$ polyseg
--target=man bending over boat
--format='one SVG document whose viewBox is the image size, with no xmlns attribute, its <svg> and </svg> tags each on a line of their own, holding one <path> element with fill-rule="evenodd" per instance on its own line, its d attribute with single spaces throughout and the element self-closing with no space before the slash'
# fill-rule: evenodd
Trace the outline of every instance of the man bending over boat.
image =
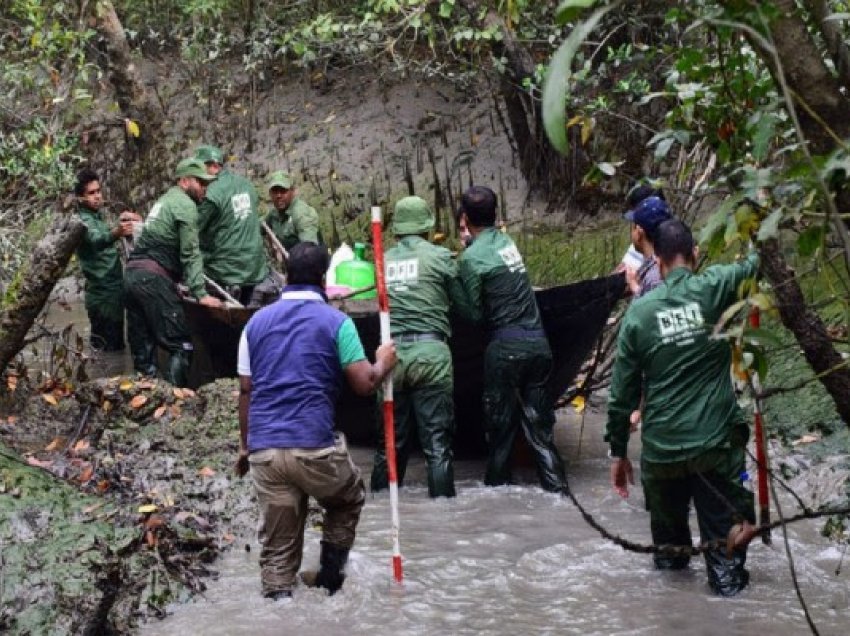
<svg viewBox="0 0 850 636">
<path fill-rule="evenodd" d="M 409 196 L 396 202 L 392 230 L 399 242 L 385 254 L 386 281 L 390 304 L 392 337 L 398 346 L 399 363 L 393 376 L 396 451 L 399 485 L 403 482 L 413 437 L 417 433 L 427 463 L 428 487 L 430 497 L 455 497 L 452 445 L 454 434 L 453 373 L 451 352 L 447 343 L 451 332 L 449 314 L 451 305 L 466 304 L 466 297 L 458 276 L 457 267 L 448 250 L 429 243 L 427 239 L 435 221 L 429 205 L 421 197 Z M 378 408 L 378 442 L 371 479 L 371 490 L 376 491 L 389 487 L 383 431 L 383 410 Z"/>
<path fill-rule="evenodd" d="M 632 466 L 626 452 L 630 434 L 629 417 L 644 393 L 641 469 L 644 492 L 650 516 L 653 543 L 692 546 L 688 518 L 690 500 L 694 501 L 702 542 L 726 539 L 734 524 L 754 521 L 753 496 L 742 484 L 748 428 L 733 391 L 730 375 L 731 351 L 728 342 L 712 338 L 712 329 L 725 310 L 737 300 L 740 283 L 756 274 L 758 257 L 754 254 L 738 264 L 712 266 L 700 275 L 693 273 L 697 253 L 690 230 L 678 220 L 662 222 L 655 235 L 655 255 L 659 258 L 663 284 L 631 304 L 621 325 L 609 399 L 605 440 L 610 444 L 612 486 L 623 498 L 628 496 L 628 483 L 633 483 Z M 710 588 L 721 596 L 734 596 L 748 584 L 745 544 L 728 555 L 725 547 L 704 553 Z M 655 554 L 654 561 L 657 569 L 675 570 L 688 568 L 689 556 Z"/>
<path fill-rule="evenodd" d="M 512 483 L 509 461 L 520 422 L 535 459 L 541 487 L 550 491 L 561 491 L 567 488 L 562 461 L 554 445 L 553 425 L 555 420 L 552 400 L 547 389 L 547 382 L 552 369 L 552 355 L 523 259 L 511 237 L 495 228 L 497 197 L 489 187 L 473 186 L 462 194 L 458 220 L 465 224 L 473 238 L 471 245 L 462 254 L 459 261 L 460 277 L 473 309 L 465 317 L 485 324 L 492 334 L 485 354 L 483 408 L 488 449 L 485 484 L 492 486 Z"/>
<path fill-rule="evenodd" d="M 309 496 L 313 496 L 324 510 L 319 571 L 312 582 L 333 594 L 342 587 L 345 567 L 365 497 L 365 486 L 347 450 L 344 435 L 334 432 L 335 405 L 343 380 L 359 395 L 370 395 L 396 364 L 395 345 L 391 342 L 377 348 L 375 364 L 368 362 L 352 319 L 326 303 L 323 278 L 330 262 L 326 248 L 303 242 L 291 250 L 288 265 L 288 283 L 278 301 L 255 312 L 243 331 L 238 350 L 240 454 L 236 467 L 237 474 L 244 475 L 250 467 L 260 506 L 261 575 L 263 596 L 277 600 L 291 596 L 301 562 Z"/>
<path fill-rule="evenodd" d="M 196 203 L 203 199 L 207 186 L 215 177 L 207 174 L 203 164 L 193 157 L 180 162 L 176 169 L 177 183 L 156 201 L 146 218 L 143 230 L 125 267 L 124 279 L 128 320 L 144 327 L 139 339 L 143 344 L 144 352 L 134 356 L 135 371 L 150 375 L 156 368 L 156 347 L 161 345 L 168 353 L 168 363 L 162 374 L 166 380 L 179 387 L 187 387 L 193 347 L 180 296 L 175 283 L 182 280 L 201 304 L 210 307 L 221 307 L 221 301 L 206 292 L 203 277 L 203 263 L 198 243 Z"/>
</svg>

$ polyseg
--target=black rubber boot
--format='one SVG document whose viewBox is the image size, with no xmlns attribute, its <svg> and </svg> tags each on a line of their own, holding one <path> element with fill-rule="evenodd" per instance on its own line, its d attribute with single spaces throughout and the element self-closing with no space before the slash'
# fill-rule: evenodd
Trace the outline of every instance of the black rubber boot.
<svg viewBox="0 0 850 636">
<path fill-rule="evenodd" d="M 344 568 L 347 562 L 349 553 L 349 548 L 345 548 L 328 542 L 321 541 L 320 568 L 317 574 L 315 583 L 317 587 L 323 587 L 327 589 L 330 595 L 335 594 L 341 587 L 345 579 Z"/>
<path fill-rule="evenodd" d="M 188 387 L 188 377 L 191 364 L 192 352 L 183 350 L 171 353 L 168 362 L 168 366 L 164 374 L 164 379 L 176 387 Z"/>
<path fill-rule="evenodd" d="M 292 590 L 276 590 L 274 591 L 269 591 L 264 593 L 262 597 L 276 601 L 283 599 L 287 599 L 292 597 Z"/>
<path fill-rule="evenodd" d="M 146 376 L 155 377 L 157 373 L 156 358 L 156 344 L 147 341 L 131 343 L 131 348 L 133 356 L 133 361 L 134 371 Z"/>
<path fill-rule="evenodd" d="M 722 551 L 711 551 L 704 554 L 705 558 L 709 585 L 715 594 L 726 597 L 735 596 L 746 587 L 749 581 L 749 573 L 745 568 L 746 552 L 736 552 L 730 559 Z"/>
</svg>

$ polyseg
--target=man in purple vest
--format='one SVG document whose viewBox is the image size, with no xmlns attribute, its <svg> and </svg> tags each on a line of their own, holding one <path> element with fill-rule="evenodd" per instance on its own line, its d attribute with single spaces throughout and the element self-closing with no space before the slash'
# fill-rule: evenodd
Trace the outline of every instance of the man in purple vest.
<svg viewBox="0 0 850 636">
<path fill-rule="evenodd" d="M 323 278 L 329 264 L 328 250 L 313 243 L 300 243 L 291 250 L 288 265 L 288 282 L 279 301 L 256 312 L 245 327 L 239 344 L 238 371 L 240 382 L 239 414 L 241 445 L 237 474 L 244 474 L 250 468 L 261 510 L 259 537 L 262 547 L 260 561 L 263 596 L 274 599 L 290 598 L 301 563 L 308 499 L 312 495 L 325 510 L 319 570 L 314 583 L 334 594 L 343 584 L 345 567 L 365 497 L 365 487 L 359 471 L 349 455 L 343 435 L 334 432 L 335 403 L 344 379 L 358 395 L 370 395 L 390 372 L 397 361 L 393 342 L 378 347 L 374 365 L 368 361 L 352 319 L 326 303 Z"/>
</svg>

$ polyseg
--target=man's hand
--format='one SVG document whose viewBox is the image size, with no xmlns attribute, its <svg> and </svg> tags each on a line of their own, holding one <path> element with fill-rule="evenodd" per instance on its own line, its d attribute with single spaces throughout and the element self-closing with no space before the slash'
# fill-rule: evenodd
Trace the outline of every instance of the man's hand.
<svg viewBox="0 0 850 636">
<path fill-rule="evenodd" d="M 638 270 L 630 267 L 625 267 L 625 276 L 627 288 L 633 295 L 637 295 L 639 293 L 641 285 L 638 276 Z"/>
<path fill-rule="evenodd" d="M 199 304 L 209 307 L 214 308 L 219 308 L 223 306 L 223 302 L 219 299 L 215 297 L 210 295 L 206 295 L 199 299 Z"/>
<path fill-rule="evenodd" d="M 123 210 L 120 214 L 118 219 L 122 222 L 126 221 L 135 222 L 142 222 L 143 220 L 139 214 L 132 210 Z"/>
<path fill-rule="evenodd" d="M 642 420 L 642 414 L 640 409 L 638 409 L 633 411 L 630 415 L 629 419 L 630 423 L 630 433 L 636 432 L 639 428 L 641 424 Z"/>
<path fill-rule="evenodd" d="M 388 342 L 380 345 L 376 351 L 376 362 L 378 362 L 382 365 L 383 369 L 389 371 L 396 365 L 398 360 L 397 358 L 396 345 L 392 340 Z"/>
<path fill-rule="evenodd" d="M 629 459 L 625 458 L 615 458 L 610 468 L 611 482 L 614 489 L 623 499 L 629 497 L 628 484 L 634 485 L 634 478 L 632 465 Z"/>
<path fill-rule="evenodd" d="M 240 451 L 238 458 L 234 466 L 234 471 L 237 477 L 242 477 L 248 473 L 250 465 L 248 459 L 248 455 L 249 455 L 247 451 Z"/>
</svg>

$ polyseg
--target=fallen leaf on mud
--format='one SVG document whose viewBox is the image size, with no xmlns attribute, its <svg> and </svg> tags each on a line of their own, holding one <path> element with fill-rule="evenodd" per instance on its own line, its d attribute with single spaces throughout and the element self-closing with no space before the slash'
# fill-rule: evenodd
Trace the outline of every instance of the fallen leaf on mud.
<svg viewBox="0 0 850 636">
<path fill-rule="evenodd" d="M 156 387 L 156 384 L 150 381 L 144 380 L 143 381 L 139 381 L 136 385 L 138 389 L 152 389 Z"/>
<path fill-rule="evenodd" d="M 198 472 L 199 475 L 205 477 L 211 477 L 215 475 L 216 473 L 214 470 L 207 466 L 201 468 Z"/>
<path fill-rule="evenodd" d="M 182 411 L 179 405 L 175 404 L 169 408 L 169 413 L 172 418 L 177 418 L 181 415 Z"/>
<path fill-rule="evenodd" d="M 14 392 L 17 387 L 18 378 L 14 375 L 9 375 L 7 378 L 7 386 L 10 392 Z"/>
<path fill-rule="evenodd" d="M 92 476 L 93 476 L 94 470 L 91 464 L 85 466 L 80 474 L 79 479 L 80 483 L 84 484 L 91 480 Z"/>
<path fill-rule="evenodd" d="M 104 480 L 99 481 L 96 486 L 97 490 L 102 493 L 107 491 L 108 490 L 110 486 L 110 482 L 109 481 L 104 479 Z"/>
<path fill-rule="evenodd" d="M 176 388 L 173 388 L 173 394 L 176 398 L 180 399 L 184 399 L 184 390 L 178 387 L 174 387 Z"/>
<path fill-rule="evenodd" d="M 571 402 L 571 404 L 577 413 L 582 413 L 584 410 L 586 405 L 585 398 L 580 395 L 576 395 Z"/>
<path fill-rule="evenodd" d="M 147 530 L 144 535 L 144 539 L 148 546 L 152 548 L 157 546 L 157 542 L 155 534 L 151 530 Z"/>
<path fill-rule="evenodd" d="M 89 514 L 93 512 L 103 506 L 104 504 L 103 502 L 100 502 L 93 504 L 84 508 L 82 512 L 85 514 Z"/>
<path fill-rule="evenodd" d="M 165 413 L 167 409 L 167 405 L 162 405 L 156 409 L 153 414 L 155 419 L 160 419 Z"/>
<path fill-rule="evenodd" d="M 230 533 L 226 533 L 222 536 L 222 540 L 227 543 L 232 543 L 235 539 L 235 535 L 234 535 Z"/>
<path fill-rule="evenodd" d="M 130 402 L 130 406 L 135 409 L 139 408 L 145 404 L 148 400 L 147 396 L 139 394 L 135 396 Z"/>
<path fill-rule="evenodd" d="M 138 507 L 138 512 L 141 514 L 147 514 L 152 513 L 157 511 L 157 506 L 153 504 L 146 504 Z"/>
<path fill-rule="evenodd" d="M 16 424 L 17 418 L 17 417 L 13 415 L 9 415 L 7 418 L 7 424 L 12 425 Z"/>
<path fill-rule="evenodd" d="M 807 434 L 792 442 L 792 446 L 796 446 L 799 445 L 812 443 L 820 440 L 820 435 Z"/>
<path fill-rule="evenodd" d="M 182 390 L 185 398 L 190 398 L 195 397 L 196 393 L 191 389 L 187 388 L 183 388 Z"/>
<path fill-rule="evenodd" d="M 107 413 L 111 410 L 112 406 L 112 404 L 109 400 L 105 400 L 102 404 L 102 410 L 106 413 Z"/>
<path fill-rule="evenodd" d="M 79 452 L 84 451 L 90 448 L 90 444 L 88 440 L 83 439 L 78 441 L 73 447 L 73 452 Z"/>
<path fill-rule="evenodd" d="M 119 386 L 120 391 L 129 391 L 135 386 L 133 382 L 128 380 L 124 380 Z"/>
<path fill-rule="evenodd" d="M 42 394 L 42 397 L 45 401 L 54 406 L 58 405 L 58 401 L 54 395 L 50 394 Z"/>
<path fill-rule="evenodd" d="M 50 460 L 39 460 L 38 458 L 30 456 L 26 460 L 29 465 L 42 468 L 47 468 L 49 467 L 54 463 Z"/>
<path fill-rule="evenodd" d="M 165 521 L 160 515 L 154 514 L 147 519 L 144 524 L 146 528 L 151 529 L 167 525 Z"/>
<path fill-rule="evenodd" d="M 62 438 L 56 437 L 46 446 L 44 450 L 51 452 L 57 450 L 62 446 L 63 442 Z"/>
</svg>

